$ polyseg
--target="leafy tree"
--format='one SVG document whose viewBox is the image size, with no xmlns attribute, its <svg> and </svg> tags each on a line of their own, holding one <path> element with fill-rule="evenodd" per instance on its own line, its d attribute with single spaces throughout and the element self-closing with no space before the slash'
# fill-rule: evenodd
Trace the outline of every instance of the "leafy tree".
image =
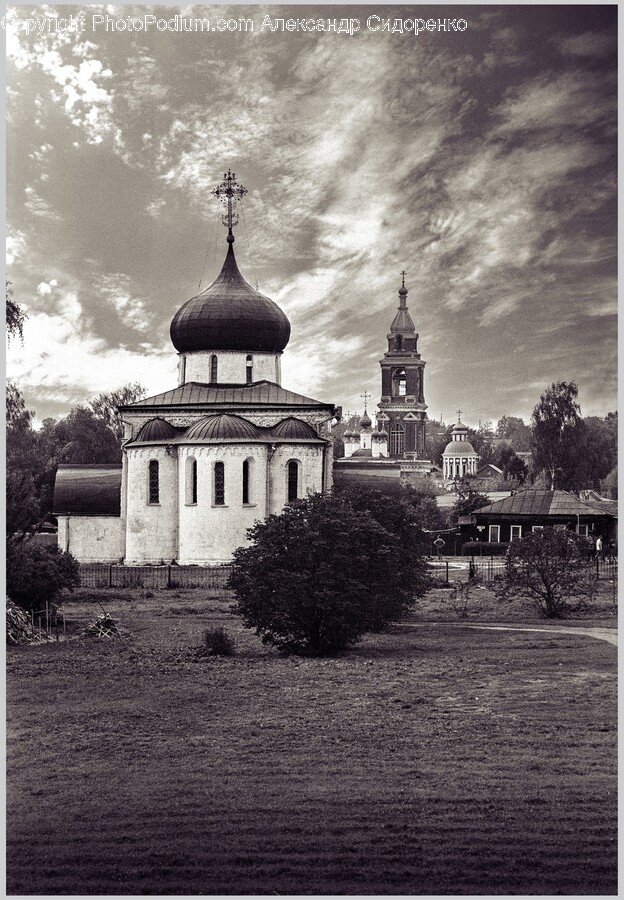
<svg viewBox="0 0 624 900">
<path fill-rule="evenodd" d="M 427 420 L 426 425 L 426 453 L 429 459 L 438 467 L 442 467 L 442 455 L 445 448 L 452 439 L 452 434 L 453 424 L 446 426 L 434 421 Z"/>
<path fill-rule="evenodd" d="M 473 511 L 489 504 L 490 500 L 486 495 L 475 490 L 471 486 L 468 480 L 459 483 L 458 497 L 449 514 L 449 522 L 452 526 L 456 525 L 459 517 L 471 514 Z"/>
<path fill-rule="evenodd" d="M 591 541 L 569 531 L 546 528 L 540 532 L 534 532 L 509 544 L 504 580 L 498 591 L 499 599 L 533 599 L 542 613 L 549 618 L 563 617 L 567 608 L 567 601 L 573 597 L 579 599 L 591 599 L 595 590 L 597 575 L 590 563 Z"/>
<path fill-rule="evenodd" d="M 42 521 L 45 515 L 40 498 L 40 488 L 45 467 L 38 449 L 37 433 L 32 428 L 33 413 L 26 409 L 24 397 L 13 382 L 8 382 L 6 394 L 6 516 L 5 520 L 7 537 L 14 541 L 20 541 Z"/>
<path fill-rule="evenodd" d="M 602 495 L 608 498 L 616 500 L 618 499 L 618 466 L 616 465 L 601 483 L 600 486 L 600 491 Z"/>
<path fill-rule="evenodd" d="M 9 340 L 13 337 L 18 336 L 23 340 L 23 326 L 26 315 L 17 302 L 13 300 L 13 292 L 11 283 L 6 279 L 6 322 L 7 336 Z"/>
<path fill-rule="evenodd" d="M 599 489 L 601 480 L 606 478 L 617 462 L 617 432 L 612 430 L 606 420 L 598 417 L 587 417 L 582 420 L 582 429 L 579 435 L 574 468 L 569 480 L 570 488 L 576 490 L 590 488 Z"/>
<path fill-rule="evenodd" d="M 25 609 L 36 610 L 44 608 L 46 602 L 53 605 L 63 590 L 71 590 L 80 584 L 78 563 L 70 554 L 48 545 L 38 544 L 31 540 L 20 543 L 9 542 L 7 548 L 6 585 L 8 594 L 13 601 Z"/>
<path fill-rule="evenodd" d="M 118 411 L 118 407 L 132 404 L 146 396 L 146 389 L 139 383 L 129 383 L 118 389 L 109 393 L 102 393 L 90 402 L 91 409 L 97 418 L 105 422 L 114 434 L 120 444 L 123 438 L 123 422 Z"/>
<path fill-rule="evenodd" d="M 513 448 L 508 443 L 501 443 L 495 452 L 493 461 L 503 472 L 504 481 L 511 480 L 518 484 L 523 484 L 528 474 L 528 468 L 522 459 L 518 457 Z"/>
<path fill-rule="evenodd" d="M 263 641 L 285 652 L 316 655 L 334 655 L 355 644 L 365 632 L 378 630 L 399 617 L 429 583 L 423 556 L 408 551 L 419 540 L 411 535 L 418 530 L 405 520 L 405 510 L 384 511 L 378 498 L 372 503 L 378 518 L 365 509 L 356 510 L 343 496 L 315 495 L 290 505 L 282 513 L 254 526 L 248 533 L 251 544 L 235 551 L 230 585 L 237 598 L 237 610 L 246 626 L 254 628 Z M 386 516 L 393 521 L 399 533 L 392 533 L 378 521 Z"/>
<path fill-rule="evenodd" d="M 43 435 L 53 453 L 56 464 L 62 463 L 71 464 L 121 463 L 121 445 L 111 428 L 100 418 L 96 417 L 92 410 L 82 406 L 72 408 L 67 417 L 56 422 L 52 420 L 44 420 Z"/>
<path fill-rule="evenodd" d="M 577 401 L 578 389 L 575 383 L 558 382 L 551 385 L 542 395 L 532 414 L 533 453 L 535 472 L 546 471 L 552 491 L 557 488 L 570 489 L 574 484 L 578 449 L 583 433 L 583 426 Z"/>
<path fill-rule="evenodd" d="M 416 487 L 409 485 L 400 485 L 396 494 L 390 497 L 380 490 L 359 485 L 336 488 L 334 493 L 348 502 L 356 511 L 368 511 L 375 520 L 387 530 L 400 538 L 406 550 L 417 555 L 425 551 L 428 540 L 423 537 L 423 530 L 429 531 L 443 526 L 443 519 L 436 501 L 434 489 L 427 485 Z"/>
<path fill-rule="evenodd" d="M 516 452 L 521 451 L 529 451 L 531 448 L 531 439 L 532 437 L 531 428 L 525 424 L 523 418 L 512 416 L 502 416 L 498 421 L 495 433 L 496 438 L 508 440 Z"/>
</svg>

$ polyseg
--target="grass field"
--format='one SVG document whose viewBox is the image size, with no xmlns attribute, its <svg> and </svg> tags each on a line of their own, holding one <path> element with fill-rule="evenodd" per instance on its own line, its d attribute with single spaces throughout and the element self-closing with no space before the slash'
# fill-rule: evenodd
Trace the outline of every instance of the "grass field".
<svg viewBox="0 0 624 900">
<path fill-rule="evenodd" d="M 8 649 L 8 894 L 616 894 L 616 647 L 584 635 L 480 630 L 465 626 L 434 594 L 422 608 L 423 627 L 396 625 L 339 659 L 283 658 L 265 647 L 230 615 L 227 601 L 201 590 L 149 592 L 93 590 L 79 594 L 65 606 L 70 626 L 66 642 Z M 197 659 L 194 652 L 206 627 L 223 624 L 237 637 L 237 654 L 230 658 Z M 100 613 L 99 601 L 119 620 L 122 636 L 109 640 L 79 637 L 80 630 Z M 472 620 L 497 618 L 482 599 Z M 616 624 L 601 614 L 591 623 Z"/>
</svg>

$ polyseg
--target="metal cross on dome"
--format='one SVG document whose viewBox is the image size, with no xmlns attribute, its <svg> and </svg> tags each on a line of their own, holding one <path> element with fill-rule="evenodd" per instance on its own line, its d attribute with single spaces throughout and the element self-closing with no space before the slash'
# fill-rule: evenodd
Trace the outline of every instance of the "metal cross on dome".
<svg viewBox="0 0 624 900">
<path fill-rule="evenodd" d="M 227 204 L 227 214 L 222 215 L 222 222 L 228 229 L 231 234 L 231 228 L 238 224 L 238 215 L 232 211 L 235 203 L 241 200 L 243 196 L 247 193 L 247 189 L 238 183 L 235 174 L 229 170 L 224 175 L 224 179 L 219 186 L 212 190 L 212 194 L 225 204 Z"/>
<path fill-rule="evenodd" d="M 364 393 L 360 396 L 364 401 L 364 408 L 365 414 L 367 411 L 367 400 L 371 398 L 372 395 L 365 389 Z"/>
</svg>

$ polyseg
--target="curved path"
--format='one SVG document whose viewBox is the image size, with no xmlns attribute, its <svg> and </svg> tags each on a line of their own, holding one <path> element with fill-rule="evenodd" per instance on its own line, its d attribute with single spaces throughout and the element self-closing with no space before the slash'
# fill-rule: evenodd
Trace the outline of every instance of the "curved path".
<svg viewBox="0 0 624 900">
<path fill-rule="evenodd" d="M 412 627 L 423 627 L 431 625 L 438 625 L 491 630 L 537 632 L 552 634 L 580 634 L 597 639 L 606 641 L 615 646 L 619 643 L 617 630 L 604 627 L 564 627 L 560 626 L 542 627 L 536 627 L 496 624 L 463 623 L 459 622 L 448 623 L 434 622 L 424 622 L 420 623 L 400 623 Z"/>
</svg>

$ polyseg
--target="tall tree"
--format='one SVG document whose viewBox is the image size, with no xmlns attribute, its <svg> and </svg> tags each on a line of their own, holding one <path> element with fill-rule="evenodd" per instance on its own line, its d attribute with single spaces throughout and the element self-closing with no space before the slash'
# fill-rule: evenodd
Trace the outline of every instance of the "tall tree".
<svg viewBox="0 0 624 900">
<path fill-rule="evenodd" d="M 523 418 L 512 416 L 502 416 L 498 421 L 495 433 L 496 438 L 508 440 L 515 451 L 529 451 L 531 448 L 531 428 L 525 424 Z"/>
<path fill-rule="evenodd" d="M 13 382 L 8 382 L 6 397 L 6 529 L 7 537 L 14 541 L 21 541 L 44 518 L 45 512 L 41 506 L 39 489 L 45 466 L 38 451 L 37 433 L 32 428 L 33 413 L 26 408 L 22 394 Z"/>
<path fill-rule="evenodd" d="M 90 402 L 91 409 L 97 418 L 105 422 L 120 443 L 123 438 L 123 425 L 121 417 L 118 411 L 119 406 L 128 405 L 146 396 L 146 390 L 139 382 L 129 383 L 118 389 L 109 393 L 102 393 Z"/>
<path fill-rule="evenodd" d="M 6 279 L 6 324 L 7 334 L 9 341 L 12 337 L 19 336 L 21 340 L 23 337 L 23 326 L 26 315 L 17 302 L 13 300 L 13 292 L 11 283 Z"/>
<path fill-rule="evenodd" d="M 576 460 L 573 476 L 570 480 L 572 489 L 577 490 L 589 488 L 600 490 L 600 483 L 611 471 L 617 462 L 617 433 L 613 433 L 605 419 L 598 417 L 588 417 L 583 420 L 583 427 L 577 447 Z"/>
<path fill-rule="evenodd" d="M 552 384 L 542 395 L 532 414 L 533 453 L 535 472 L 545 471 L 552 491 L 558 488 L 568 489 L 574 485 L 578 448 L 583 436 L 583 425 L 577 400 L 578 390 L 576 383 L 557 382 Z"/>
<path fill-rule="evenodd" d="M 90 409 L 78 405 L 71 410 L 67 417 L 57 422 L 46 420 L 43 431 L 52 449 L 57 463 L 80 464 L 104 464 L 121 462 L 121 445 L 111 428 Z"/>
</svg>

